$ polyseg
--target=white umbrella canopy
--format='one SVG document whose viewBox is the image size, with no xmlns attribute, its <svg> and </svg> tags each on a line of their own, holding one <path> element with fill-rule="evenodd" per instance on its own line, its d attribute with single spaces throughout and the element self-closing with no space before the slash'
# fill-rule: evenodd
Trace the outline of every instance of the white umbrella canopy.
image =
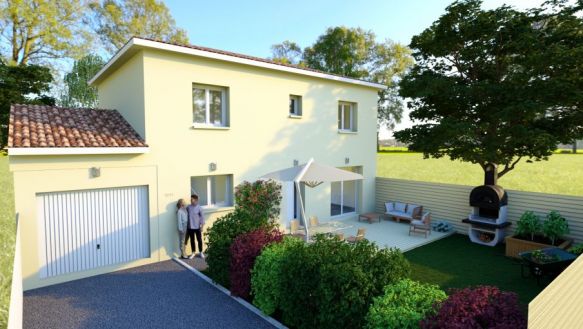
<svg viewBox="0 0 583 329">
<path fill-rule="evenodd" d="M 316 182 L 320 183 L 327 182 L 332 182 L 356 180 L 361 180 L 365 178 L 360 174 L 340 169 L 335 167 L 317 163 L 311 159 L 305 164 L 265 174 L 260 178 L 265 179 L 271 179 L 281 181 L 291 181 L 308 183 L 312 183 Z"/>
<path fill-rule="evenodd" d="M 325 182 L 332 182 L 358 180 L 364 179 L 364 177 L 360 174 L 317 163 L 315 163 L 312 158 L 305 164 L 273 172 L 264 175 L 259 179 L 270 179 L 287 182 L 294 182 L 296 186 L 299 192 L 299 183 L 301 182 L 310 187 L 315 187 Z M 305 220 L 305 209 L 301 195 L 298 193 L 301 209 L 301 214 Z M 308 222 L 304 220 L 307 239 L 309 237 Z"/>
</svg>

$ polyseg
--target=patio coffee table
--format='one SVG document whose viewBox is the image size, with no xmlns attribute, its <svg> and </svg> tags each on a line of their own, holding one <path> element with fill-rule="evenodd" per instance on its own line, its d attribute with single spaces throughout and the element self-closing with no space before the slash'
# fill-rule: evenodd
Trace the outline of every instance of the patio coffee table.
<svg viewBox="0 0 583 329">
<path fill-rule="evenodd" d="M 381 214 L 380 214 L 372 212 L 371 213 L 359 214 L 358 219 L 358 221 L 364 220 L 369 222 L 369 224 L 372 224 L 373 220 L 378 220 L 379 224 L 381 221 Z"/>
<path fill-rule="evenodd" d="M 542 249 L 523 252 L 519 253 L 520 258 L 522 259 L 521 268 L 521 275 L 523 278 L 529 276 L 524 273 L 525 267 L 528 268 L 530 275 L 534 276 L 537 280 L 537 284 L 540 285 L 540 281 L 543 276 L 549 276 L 558 275 L 575 260 L 577 256 L 557 247 L 551 247 Z M 536 253 L 541 256 L 536 257 Z M 542 256 L 544 259 L 539 258 Z"/>
</svg>

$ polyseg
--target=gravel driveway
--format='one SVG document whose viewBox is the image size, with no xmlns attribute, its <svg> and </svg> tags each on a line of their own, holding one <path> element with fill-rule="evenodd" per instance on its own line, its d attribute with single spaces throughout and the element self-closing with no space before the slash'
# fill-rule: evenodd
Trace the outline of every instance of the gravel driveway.
<svg viewBox="0 0 583 329">
<path fill-rule="evenodd" d="M 28 291 L 24 293 L 24 328 L 205 328 L 273 328 L 273 326 L 174 261 L 166 261 L 158 263 Z"/>
</svg>

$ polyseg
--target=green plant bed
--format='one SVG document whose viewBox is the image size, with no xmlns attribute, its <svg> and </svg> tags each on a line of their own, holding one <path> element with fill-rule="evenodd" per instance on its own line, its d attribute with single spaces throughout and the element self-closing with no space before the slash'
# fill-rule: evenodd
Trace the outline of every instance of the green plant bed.
<svg viewBox="0 0 583 329">
<path fill-rule="evenodd" d="M 520 261 L 505 256 L 505 249 L 503 245 L 489 247 L 471 243 L 466 235 L 455 234 L 448 237 L 412 250 L 404 254 L 411 264 L 411 279 L 422 282 L 436 284 L 446 291 L 451 288 L 463 288 L 471 286 L 486 285 L 496 286 L 505 291 L 511 291 L 518 294 L 519 300 L 525 310 L 528 304 L 544 287 L 538 286 L 534 280 L 526 280 L 521 277 Z"/>
</svg>

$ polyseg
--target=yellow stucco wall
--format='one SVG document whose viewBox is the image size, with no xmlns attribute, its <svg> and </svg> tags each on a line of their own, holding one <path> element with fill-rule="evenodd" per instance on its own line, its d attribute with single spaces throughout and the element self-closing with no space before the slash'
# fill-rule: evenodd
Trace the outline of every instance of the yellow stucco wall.
<svg viewBox="0 0 583 329">
<path fill-rule="evenodd" d="M 103 268 L 44 280 L 38 279 L 38 251 L 42 248 L 30 239 L 23 238 L 23 263 L 24 289 L 32 288 L 169 258 L 174 255 L 176 242 L 175 203 L 178 198 L 188 198 L 190 191 L 190 177 L 214 174 L 233 174 L 234 186 L 245 180 L 255 180 L 262 174 L 292 166 L 294 160 L 304 163 L 312 157 L 317 161 L 338 167 L 362 166 L 364 177 L 358 211 L 363 212 L 374 210 L 374 179 L 376 171 L 376 113 L 377 91 L 371 88 L 242 65 L 153 50 L 142 50 L 98 85 L 101 108 L 116 108 L 140 133 L 144 131 L 150 151 L 141 155 L 11 157 L 11 168 L 14 172 L 16 210 L 21 215 L 23 236 L 38 235 L 34 194 L 42 192 L 136 185 L 149 185 L 150 208 L 151 258 L 116 267 Z M 192 82 L 228 87 L 230 128 L 225 130 L 197 129 L 192 128 Z M 314 189 L 306 188 L 306 215 L 315 215 L 324 220 L 330 217 L 330 184 L 324 184 Z M 358 132 L 354 134 L 342 134 L 337 131 L 337 105 L 339 101 L 357 102 Z M 302 95 L 302 119 L 288 118 L 289 94 Z M 216 212 L 206 212 L 209 227 L 215 219 L 231 209 L 227 208 Z M 88 169 L 93 166 L 102 168 L 102 177 L 89 178 Z M 217 162 L 217 171 L 209 172 L 210 162 Z"/>
</svg>

